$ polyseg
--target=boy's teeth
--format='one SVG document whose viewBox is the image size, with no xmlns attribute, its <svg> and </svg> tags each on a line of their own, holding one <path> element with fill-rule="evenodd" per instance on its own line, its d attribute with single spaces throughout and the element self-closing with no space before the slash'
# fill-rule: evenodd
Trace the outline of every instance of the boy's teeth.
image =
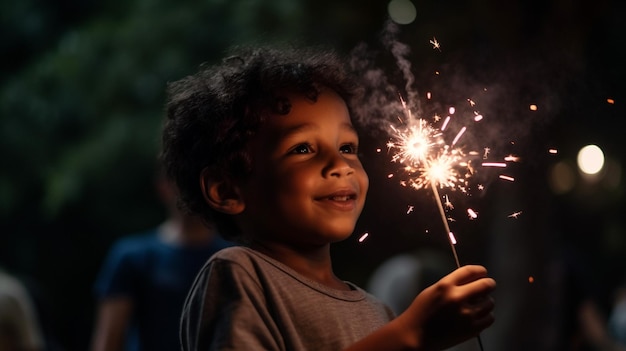
<svg viewBox="0 0 626 351">
<path fill-rule="evenodd" d="M 330 198 L 333 200 L 336 201 L 347 201 L 349 200 L 349 196 L 334 196 Z"/>
</svg>

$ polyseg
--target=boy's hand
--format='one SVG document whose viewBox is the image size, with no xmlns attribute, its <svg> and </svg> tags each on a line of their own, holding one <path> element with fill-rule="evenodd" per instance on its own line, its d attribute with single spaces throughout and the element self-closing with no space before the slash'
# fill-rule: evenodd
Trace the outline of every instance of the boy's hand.
<svg viewBox="0 0 626 351">
<path fill-rule="evenodd" d="M 420 293 L 406 311 L 398 317 L 409 333 L 413 333 L 414 340 L 419 350 L 440 350 L 459 343 L 477 335 L 495 321 L 492 312 L 494 305 L 493 299 L 489 295 L 495 288 L 496 284 L 493 279 L 487 277 L 487 271 L 483 266 L 469 265 L 457 269 Z"/>
</svg>

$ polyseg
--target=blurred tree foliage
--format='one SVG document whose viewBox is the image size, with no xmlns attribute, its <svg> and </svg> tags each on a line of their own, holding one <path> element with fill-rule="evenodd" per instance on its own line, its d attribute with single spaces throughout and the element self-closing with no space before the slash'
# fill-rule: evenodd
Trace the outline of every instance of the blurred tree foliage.
<svg viewBox="0 0 626 351">
<path fill-rule="evenodd" d="M 152 226 L 162 219 L 163 211 L 153 193 L 152 184 L 156 156 L 159 148 L 164 92 L 167 82 L 194 72 L 201 63 L 219 58 L 228 46 L 256 40 L 294 39 L 349 48 L 367 32 L 376 32 L 385 13 L 385 3 L 350 1 L 336 3 L 331 1 L 259 0 L 204 0 L 200 1 L 144 0 L 115 1 L 65 0 L 50 2 L 38 0 L 0 2 L 0 59 L 0 153 L 3 159 L 0 175 L 0 265 L 34 279 L 33 289 L 41 300 L 44 320 L 48 319 L 60 349 L 84 350 L 89 337 L 93 305 L 91 285 L 106 250 L 116 237 Z"/>
</svg>

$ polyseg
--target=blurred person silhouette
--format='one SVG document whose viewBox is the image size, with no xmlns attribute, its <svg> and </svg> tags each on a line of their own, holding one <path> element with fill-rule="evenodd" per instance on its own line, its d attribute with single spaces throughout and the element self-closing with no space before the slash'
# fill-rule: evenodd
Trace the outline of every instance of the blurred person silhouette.
<svg viewBox="0 0 626 351">
<path fill-rule="evenodd" d="M 626 284 L 622 284 L 621 286 L 617 287 L 614 293 L 614 303 L 609 316 L 608 325 L 609 333 L 615 340 L 618 343 L 626 350 Z"/>
<path fill-rule="evenodd" d="M 557 258 L 548 268 L 549 275 L 548 279 L 551 283 L 549 289 L 553 294 L 548 304 L 552 309 L 549 313 L 548 318 L 557 318 L 557 320 L 550 323 L 554 329 L 547 339 L 551 341 L 546 348 L 552 350 L 581 351 L 626 351 L 625 347 L 621 345 L 616 337 L 620 331 L 615 332 L 611 329 L 617 326 L 617 316 L 607 316 L 604 306 L 605 296 L 602 292 L 603 286 L 597 267 L 593 266 L 589 253 L 574 245 L 564 244 Z M 614 317 L 614 321 L 609 320 Z M 622 330 L 622 335 L 626 332 Z"/>
<path fill-rule="evenodd" d="M 168 218 L 161 224 L 155 228 L 119 239 L 113 245 L 104 261 L 94 286 L 98 304 L 92 343 L 92 351 L 118 350 L 134 351 L 141 350 L 180 350 L 178 334 L 180 317 L 184 301 L 197 273 L 212 254 L 232 244 L 217 235 L 213 226 L 197 216 L 191 215 L 179 209 L 177 205 L 178 193 L 174 184 L 168 179 L 163 171 L 159 169 L 155 186 L 160 199 L 168 211 Z"/>
<path fill-rule="evenodd" d="M 44 350 L 45 345 L 43 335 L 40 327 L 35 305 L 28 291 L 22 282 L 17 278 L 0 268 L 0 351 L 39 351 Z"/>
<path fill-rule="evenodd" d="M 455 268 L 453 263 L 448 256 L 436 249 L 424 247 L 414 251 L 397 254 L 383 261 L 370 275 L 366 290 L 384 302 L 398 315 L 405 311 L 420 292 L 435 283 Z M 478 350 L 479 346 L 475 340 L 469 340 L 446 350 L 453 351 Z"/>
</svg>

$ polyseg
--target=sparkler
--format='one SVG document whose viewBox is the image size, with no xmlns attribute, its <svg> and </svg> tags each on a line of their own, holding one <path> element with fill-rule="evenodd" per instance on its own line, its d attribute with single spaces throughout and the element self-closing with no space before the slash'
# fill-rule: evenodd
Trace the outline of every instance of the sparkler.
<svg viewBox="0 0 626 351">
<path fill-rule="evenodd" d="M 401 185 L 413 188 L 414 190 L 431 189 L 437 206 L 457 268 L 461 267 L 455 245 L 457 241 L 448 224 L 455 219 L 446 217 L 446 211 L 455 209 L 447 193 L 443 196 L 438 193 L 444 189 L 460 192 L 469 195 L 471 189 L 470 178 L 477 172 L 475 165 L 485 168 L 504 169 L 509 162 L 516 162 L 520 159 L 513 154 L 492 161 L 491 148 L 483 146 L 482 152 L 465 150 L 464 137 L 471 131 L 465 123 L 483 123 L 485 116 L 475 109 L 477 102 L 470 98 L 466 99 L 468 110 L 464 109 L 462 113 L 458 113 L 454 107 L 449 107 L 446 113 L 440 110 L 434 113 L 430 119 L 425 119 L 420 115 L 414 116 L 404 100 L 400 95 L 403 115 L 397 118 L 401 123 L 390 124 L 390 139 L 386 145 L 391 157 L 392 162 L 402 164 L 398 177 Z M 404 69 L 403 72 L 409 83 L 414 79 L 406 70 L 406 59 L 396 57 Z M 478 218 L 478 212 L 468 207 L 467 212 L 470 221 Z M 433 49 L 441 51 L 441 44 L 434 36 L 430 42 Z M 516 180 L 510 175 L 500 174 L 499 178 L 512 183 Z M 433 97 L 432 92 L 426 92 L 426 100 L 431 101 Z M 479 334 L 477 339 L 481 351 L 484 349 Z M 475 184 L 477 190 L 482 191 L 484 184 Z M 517 218 L 522 212 L 513 213 L 512 218 Z M 537 110 L 536 105 L 531 105 L 530 110 Z M 395 172 L 388 175 L 389 179 L 394 178 Z M 409 206 L 407 214 L 413 211 L 413 207 Z M 436 76 L 441 73 L 435 70 Z M 457 122 L 463 117 L 462 123 Z"/>
<path fill-rule="evenodd" d="M 447 188 L 467 192 L 469 179 L 475 171 L 472 166 L 472 158 L 481 154 L 474 151 L 467 153 L 458 144 L 467 129 L 466 125 L 460 129 L 449 144 L 445 141 L 444 132 L 448 127 L 454 113 L 454 108 L 449 109 L 450 116 L 445 117 L 439 129 L 425 119 L 414 117 L 401 96 L 400 98 L 406 120 L 402 127 L 390 126 L 393 138 L 387 144 L 387 149 L 395 151 L 392 157 L 392 162 L 401 162 L 404 166 L 404 172 L 408 175 L 408 179 L 400 182 L 404 185 L 412 187 L 417 190 L 429 187 L 432 191 L 443 223 L 457 268 L 461 267 L 455 246 L 456 239 L 449 226 L 443 203 L 439 194 L 439 189 Z M 483 162 L 481 166 L 504 168 L 507 164 L 503 162 Z M 450 201 L 448 195 L 444 195 L 445 201 L 445 208 L 453 209 L 454 207 Z M 477 219 L 478 215 L 473 209 L 467 209 L 470 219 Z M 483 116 L 475 112 L 474 122 L 482 121 Z M 486 159 L 489 153 L 489 148 L 485 148 L 482 158 Z M 484 350 L 480 336 L 477 337 L 480 350 Z M 432 118 L 435 123 L 440 121 L 440 116 L 436 115 Z M 518 159 L 511 155 L 507 160 L 511 161 Z M 474 101 L 467 99 L 471 106 L 475 105 Z"/>
<path fill-rule="evenodd" d="M 473 172 L 471 165 L 471 160 L 461 147 L 457 146 L 467 129 L 464 125 L 449 144 L 445 142 L 444 131 L 449 125 L 452 116 L 447 116 L 439 128 L 425 119 L 412 117 L 413 116 L 405 101 L 400 97 L 406 120 L 402 127 L 390 126 L 393 137 L 387 144 L 387 149 L 397 151 L 392 156 L 392 162 L 401 162 L 404 166 L 404 171 L 408 176 L 407 180 L 402 181 L 403 185 L 409 186 L 417 190 L 429 187 L 433 192 L 444 227 L 449 238 L 450 245 L 457 267 L 461 267 L 454 244 L 456 241 L 450 229 L 443 204 L 438 189 L 449 188 L 466 192 L 468 185 L 468 179 Z M 452 204 L 446 194 L 446 208 L 453 208 Z M 448 112 L 452 115 L 456 111 L 451 107 Z M 438 122 L 438 118 L 433 119 Z"/>
</svg>

